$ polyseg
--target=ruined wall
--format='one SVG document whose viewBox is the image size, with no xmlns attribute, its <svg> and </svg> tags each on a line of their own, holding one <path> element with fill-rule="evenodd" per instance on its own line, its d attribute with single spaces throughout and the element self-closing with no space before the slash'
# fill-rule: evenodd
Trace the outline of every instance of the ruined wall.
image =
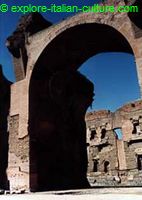
<svg viewBox="0 0 142 200">
<path fill-rule="evenodd" d="M 141 173 L 142 167 L 142 128 L 141 122 L 142 110 L 142 101 L 140 100 L 127 104 L 123 106 L 114 113 L 107 111 L 99 111 L 86 114 L 87 131 L 87 135 L 88 157 L 89 164 L 88 169 L 88 176 L 91 184 L 102 185 L 109 185 L 114 184 L 116 185 L 121 183 L 121 185 L 141 185 L 142 183 Z M 110 162 L 109 168 L 110 172 L 104 173 L 103 168 L 101 165 L 105 159 Z M 104 127 L 106 131 L 106 138 L 103 149 L 102 146 L 102 141 L 104 140 L 99 139 L 101 135 L 101 131 Z M 96 159 L 98 160 L 98 170 L 93 173 L 93 164 Z M 122 132 L 122 139 L 118 139 L 115 130 L 119 128 Z M 110 179 L 104 177 L 104 174 L 108 176 L 112 175 Z M 91 131 L 95 130 L 96 132 L 94 136 L 92 135 Z"/>
<path fill-rule="evenodd" d="M 87 131 L 88 161 L 88 177 L 90 181 L 90 183 L 94 185 L 98 184 L 98 179 L 100 185 L 103 184 L 112 184 L 112 177 L 113 177 L 117 176 L 118 164 L 117 154 L 116 143 L 116 136 L 112 128 L 112 120 L 113 114 L 112 112 L 103 110 L 105 111 L 101 111 L 90 113 L 89 112 L 86 116 Z M 94 181 L 93 179 L 94 176 Z"/>
<path fill-rule="evenodd" d="M 8 177 L 11 184 L 10 185 L 10 190 L 14 192 L 15 190 L 15 192 L 18 190 L 22 192 L 23 191 L 28 190 L 29 180 L 28 181 L 29 167 L 29 156 L 28 158 L 29 152 L 29 147 L 28 149 L 29 144 L 29 140 L 28 136 L 26 136 L 23 138 L 19 138 L 19 134 L 18 130 L 19 126 L 19 115 L 14 115 L 16 116 L 10 116 L 9 119 L 9 133 L 10 131 L 9 140 L 9 161 Z"/>
<path fill-rule="evenodd" d="M 127 172 L 125 172 L 124 180 L 129 185 L 133 184 L 134 185 L 142 185 L 142 177 L 141 179 L 142 171 L 142 165 L 141 160 L 142 150 L 141 145 L 142 147 L 142 124 L 141 120 L 142 112 L 142 101 L 140 100 L 128 104 L 123 107 L 117 111 L 117 113 L 122 119 L 122 125 L 123 139 L 125 154 L 126 164 Z M 127 179 L 126 177 L 127 175 Z"/>
</svg>

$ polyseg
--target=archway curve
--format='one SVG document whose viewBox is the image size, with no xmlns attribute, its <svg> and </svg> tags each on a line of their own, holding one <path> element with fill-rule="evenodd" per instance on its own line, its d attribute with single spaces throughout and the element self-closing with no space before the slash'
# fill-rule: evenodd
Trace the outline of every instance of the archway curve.
<svg viewBox="0 0 142 200">
<path fill-rule="evenodd" d="M 124 52 L 128 53 L 133 54 L 133 50 L 132 48 L 124 36 L 119 32 L 115 29 L 110 26 L 102 24 L 94 23 L 90 23 L 88 24 L 81 24 L 68 29 L 62 33 L 58 35 L 55 39 L 50 42 L 42 52 L 37 61 L 34 67 L 32 74 L 37 70 L 36 68 L 42 64 L 42 70 L 46 68 L 48 70 L 52 73 L 54 70 L 54 72 L 60 70 L 65 69 L 68 64 L 69 68 L 77 70 L 80 66 L 83 63 L 89 58 L 99 53 L 106 52 Z M 102 39 L 97 39 L 100 38 Z"/>
<path fill-rule="evenodd" d="M 60 140 L 59 136 L 56 133 L 57 126 L 50 121 L 57 123 L 55 119 L 60 117 L 56 106 L 51 103 L 48 98 L 48 87 L 49 81 L 54 74 L 58 71 L 68 69 L 76 71 L 85 60 L 94 55 L 101 52 L 110 52 L 112 51 L 125 52 L 133 54 L 132 48 L 122 34 L 113 28 L 109 26 L 95 23 L 90 23 L 88 24 L 81 24 L 66 30 L 61 34 L 60 34 L 44 49 L 35 65 L 30 82 L 29 91 L 29 133 L 32 143 L 30 152 L 31 164 L 31 179 L 33 178 L 31 185 L 33 184 L 32 188 L 37 188 L 40 190 L 49 189 L 53 189 L 53 185 L 57 184 L 55 189 L 59 189 L 59 184 L 62 190 L 64 185 L 66 189 L 67 188 L 80 187 L 85 186 L 77 180 L 77 185 L 75 186 L 67 181 L 60 182 L 61 179 L 60 174 L 55 174 L 59 176 L 57 179 L 52 177 L 51 174 L 56 171 L 55 168 L 52 172 L 51 168 L 57 167 L 55 163 L 54 156 L 49 155 L 49 151 L 53 151 L 53 155 L 57 154 L 59 152 L 54 152 L 52 145 L 58 145 Z M 81 167 L 76 157 L 71 159 L 75 160 L 74 164 L 78 162 L 78 166 L 76 165 L 76 176 L 77 174 L 85 180 L 84 175 L 86 173 L 87 167 L 85 140 L 85 134 L 83 134 L 83 140 L 82 144 L 84 149 L 81 163 Z M 50 141 L 48 141 L 48 149 L 43 148 L 41 153 L 40 147 L 47 147 L 46 140 L 48 140 L 47 136 L 51 137 L 50 133 L 54 133 L 54 138 Z M 71 172 L 70 166 L 71 166 L 69 161 L 66 168 L 66 163 L 64 162 L 65 166 L 64 167 L 66 173 Z M 37 149 L 35 142 L 35 134 L 41 144 L 39 149 Z M 39 175 L 39 183 L 40 187 L 36 185 L 35 180 L 37 175 Z M 70 156 L 77 155 L 78 150 L 77 146 L 74 148 L 75 152 Z M 51 167 L 45 160 L 46 155 L 52 164 Z M 50 168 L 49 172 L 46 177 L 45 173 L 48 167 Z M 39 154 L 38 160 L 39 166 L 36 165 L 37 154 Z M 63 166 L 63 162 L 58 168 L 60 170 Z M 72 178 L 72 174 L 70 173 L 68 178 Z M 102 38 L 100 42 L 97 37 Z M 56 149 L 60 149 L 59 145 Z M 73 165 L 74 170 L 75 169 L 75 165 Z M 48 183 L 45 181 L 50 180 Z M 105 31 L 105 37 L 103 36 Z M 36 154 L 35 151 L 35 147 L 36 149 Z M 80 174 L 78 173 L 80 170 Z"/>
<path fill-rule="evenodd" d="M 104 13 L 80 13 L 63 21 L 37 34 L 29 39 L 30 43 L 29 48 L 28 46 L 29 58 L 31 55 L 31 53 L 34 49 L 34 59 L 29 59 L 28 64 L 29 68 L 27 72 L 28 79 L 30 79 L 32 72 L 41 56 L 43 52 L 47 47 L 49 45 L 59 36 L 70 29 L 79 25 L 91 24 L 95 24 L 108 25 L 108 26 L 113 28 L 121 34 L 128 42 L 132 49 L 134 53 L 134 56 L 139 58 L 140 56 L 138 51 L 137 50 L 137 46 L 139 46 L 141 42 L 135 40 L 131 23 L 127 15 L 127 13 L 110 13 L 112 14 Z M 105 38 L 105 34 L 104 32 L 104 36 Z"/>
</svg>

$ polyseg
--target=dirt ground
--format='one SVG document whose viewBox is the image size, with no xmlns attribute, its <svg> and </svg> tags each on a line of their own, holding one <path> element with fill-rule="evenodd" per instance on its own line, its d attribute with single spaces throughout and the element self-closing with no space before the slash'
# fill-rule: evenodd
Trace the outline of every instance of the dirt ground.
<svg viewBox="0 0 142 200">
<path fill-rule="evenodd" d="M 18 194 L 8 195 L 10 194 L 0 196 L 0 200 L 142 200 L 142 188 L 107 188 L 103 189 L 99 188 L 101 189 L 97 189 L 79 190 L 74 190 L 62 191 L 54 192 L 56 191 L 48 192 L 33 193 L 27 194 Z"/>
</svg>

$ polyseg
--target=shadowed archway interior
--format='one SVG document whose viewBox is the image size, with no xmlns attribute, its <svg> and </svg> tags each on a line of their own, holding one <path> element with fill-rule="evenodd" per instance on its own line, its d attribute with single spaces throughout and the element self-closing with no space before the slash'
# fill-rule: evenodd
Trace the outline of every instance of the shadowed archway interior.
<svg viewBox="0 0 142 200">
<path fill-rule="evenodd" d="M 92 24 L 90 23 L 76 26 L 66 30 L 54 39 L 44 50 L 40 56 L 34 68 L 30 83 L 29 96 L 29 123 L 30 145 L 30 180 L 31 190 L 65 189 L 80 188 L 89 187 L 86 176 L 87 168 L 86 134 L 86 127 L 84 118 L 87 108 L 91 105 L 93 98 L 93 84 L 77 71 L 81 64 L 85 62 L 88 58 L 101 52 L 125 52 L 133 54 L 133 52 L 129 44 L 122 34 L 113 28 L 107 25 L 97 24 Z"/>
</svg>

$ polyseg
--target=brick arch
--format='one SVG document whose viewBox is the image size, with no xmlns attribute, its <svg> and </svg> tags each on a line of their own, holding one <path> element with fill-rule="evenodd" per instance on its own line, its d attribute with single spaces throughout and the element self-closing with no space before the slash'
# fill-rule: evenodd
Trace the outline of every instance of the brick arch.
<svg viewBox="0 0 142 200">
<path fill-rule="evenodd" d="M 28 79 L 30 80 L 31 75 L 37 63 L 41 57 L 43 53 L 55 40 L 66 32 L 78 26 L 89 24 L 96 24 L 104 26 L 109 27 L 114 30 L 122 36 L 128 43 L 131 49 L 131 53 L 133 53 L 136 60 L 137 71 L 139 82 L 140 88 L 142 84 L 142 79 L 140 74 L 141 62 L 141 56 L 142 52 L 138 49 L 141 49 L 141 38 L 137 39 L 135 39 L 131 22 L 126 13 L 95 13 L 81 13 L 79 14 L 74 16 L 61 22 L 60 23 L 49 28 L 35 35 L 29 39 L 30 43 L 28 50 L 29 58 L 32 56 L 30 52 L 34 52 L 34 59 L 29 59 L 28 65 L 27 74 Z M 104 38 L 105 36 L 105 28 L 104 30 Z"/>
<path fill-rule="evenodd" d="M 131 26 L 131 22 L 125 13 L 121 14 L 116 13 L 116 14 L 112 13 L 114 14 L 99 13 L 81 13 L 63 21 L 58 24 L 51 27 L 37 34 L 29 39 L 30 43 L 29 48 L 29 54 L 31 53 L 34 48 L 34 59 L 32 63 L 30 63 L 30 59 L 28 65 L 32 64 L 32 69 L 35 64 L 46 47 L 55 39 L 64 32 L 74 27 L 83 24 L 98 24 L 107 25 L 113 28 L 121 34 L 123 35 L 130 45 L 133 50 L 135 55 L 135 48 L 136 44 L 134 44 L 135 38 L 134 40 L 133 31 Z M 104 36 L 105 38 L 105 34 L 104 32 Z"/>
<path fill-rule="evenodd" d="M 31 188 L 38 188 L 38 190 L 43 189 L 43 186 L 47 184 L 47 188 L 53 189 L 53 177 L 49 177 L 51 173 L 47 173 L 47 177 L 42 172 L 46 171 L 45 165 L 46 166 L 54 169 L 54 160 L 51 159 L 52 167 L 43 159 L 43 153 L 37 149 L 39 157 L 37 158 L 35 151 L 37 144 L 36 145 L 31 141 L 35 141 L 35 134 L 41 144 L 38 146 L 49 146 L 53 152 L 52 156 L 45 150 L 47 157 L 54 157 L 57 153 L 50 144 L 53 142 L 58 146 L 58 139 L 61 142 L 57 131 L 61 132 L 62 127 L 58 126 L 58 131 L 56 124 L 63 124 L 56 121 L 55 116 L 62 118 L 62 109 L 58 114 L 59 107 L 55 102 L 51 102 L 49 86 L 50 82 L 56 73 L 62 70 L 68 69 L 73 70 L 71 69 L 77 70 L 83 62 L 87 60 L 88 58 L 101 52 L 110 52 L 112 51 L 125 52 L 133 54 L 133 50 L 126 38 L 123 34 L 111 25 L 110 19 L 108 20 L 109 24 L 97 20 L 92 19 L 93 15 L 89 18 L 90 15 L 79 14 L 77 18 L 66 20 L 61 23 L 39 33 L 31 38 L 31 46 L 33 45 L 34 50 L 29 48 L 29 52 L 34 52 L 33 60 L 30 66 L 29 81 L 29 123 L 28 132 L 31 139 L 30 151 L 31 155 L 30 160 L 33 166 L 30 173 L 31 181 Z M 74 158 L 78 164 L 78 167 L 82 173 L 83 170 L 83 175 L 78 173 L 80 177 L 83 177 L 83 181 L 79 182 L 80 178 L 71 182 L 75 182 L 79 185 L 70 185 L 70 188 L 75 187 L 86 187 L 88 183 L 82 183 L 85 179 L 86 163 L 86 155 L 85 150 L 83 150 L 83 161 L 81 165 L 79 161 Z M 75 152 L 72 154 L 75 155 L 81 150 L 77 150 L 80 145 L 78 141 L 78 146 L 74 148 Z M 56 187 L 64 188 L 64 183 L 57 183 Z M 57 136 L 50 141 L 48 141 L 48 137 Z M 33 44 L 33 43 L 38 44 L 36 49 Z M 35 185 L 35 180 L 35 176 L 38 177 Z M 49 145 L 45 144 L 47 139 Z M 89 17 L 84 20 L 84 16 Z M 85 144 L 85 139 L 81 143 Z M 36 173 L 35 167 L 37 165 L 37 171 Z M 69 168 L 70 164 L 65 168 Z M 67 181 L 69 178 L 67 173 L 67 175 Z M 83 149 L 86 149 L 84 144 Z M 60 152 L 60 147 L 57 146 L 59 150 Z M 85 138 L 85 131 L 83 134 Z M 51 181 L 46 182 L 47 179 Z M 39 42 L 37 37 L 37 36 L 39 37 Z M 69 161 L 65 162 L 69 164 Z M 75 169 L 75 166 L 71 167 Z M 58 177 L 60 174 L 56 174 Z"/>
</svg>

